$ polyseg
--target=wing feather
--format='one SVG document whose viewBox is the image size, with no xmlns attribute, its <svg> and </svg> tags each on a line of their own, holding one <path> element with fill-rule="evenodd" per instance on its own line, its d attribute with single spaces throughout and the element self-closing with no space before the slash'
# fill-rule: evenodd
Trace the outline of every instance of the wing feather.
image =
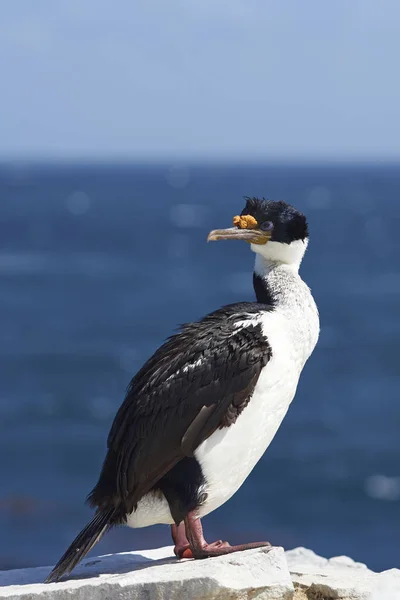
<svg viewBox="0 0 400 600">
<path fill-rule="evenodd" d="M 141 497 L 151 489 L 163 475 L 185 456 L 191 456 L 197 447 L 218 428 L 231 426 L 249 402 L 262 369 L 271 357 L 271 349 L 259 323 L 262 305 L 248 303 L 244 315 L 240 305 L 231 305 L 209 315 L 199 322 L 185 325 L 180 332 L 167 340 L 154 354 L 131 381 L 124 400 L 116 416 L 108 438 L 108 452 L 99 481 L 89 498 L 92 505 L 101 506 L 112 504 L 121 506 L 122 514 L 132 512 Z"/>
</svg>

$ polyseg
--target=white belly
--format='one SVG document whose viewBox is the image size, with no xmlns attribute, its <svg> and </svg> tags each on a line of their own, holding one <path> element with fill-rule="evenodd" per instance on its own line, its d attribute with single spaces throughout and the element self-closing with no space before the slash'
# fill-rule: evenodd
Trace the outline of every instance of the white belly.
<svg viewBox="0 0 400 600">
<path fill-rule="evenodd" d="M 151 492 L 143 497 L 139 502 L 136 511 L 127 516 L 127 526 L 134 528 L 140 528 L 150 526 L 156 524 L 173 524 L 174 522 L 170 512 L 168 503 L 164 496 L 161 492 L 155 493 Z"/>
<path fill-rule="evenodd" d="M 207 494 L 207 500 L 199 509 L 200 517 L 208 514 L 223 504 L 237 491 L 266 450 L 278 429 L 295 394 L 298 378 L 288 373 L 282 378 L 278 377 L 276 370 L 270 368 L 273 358 L 262 372 L 251 400 L 233 425 L 228 428 L 218 430 L 199 446 L 194 455 L 201 465 L 206 482 L 204 490 Z M 173 522 L 167 501 L 161 493 L 150 493 L 140 500 L 136 511 L 127 517 L 127 525 L 135 528 L 144 527 L 158 523 L 172 524 Z"/>
<path fill-rule="evenodd" d="M 202 467 L 203 474 L 206 480 L 208 497 L 206 502 L 199 510 L 200 516 L 205 515 L 222 505 L 237 491 L 271 443 L 295 395 L 298 382 L 303 366 L 314 346 L 314 341 L 308 349 L 304 343 L 294 343 L 292 325 L 284 314 L 266 313 L 263 318 L 263 330 L 267 336 L 272 349 L 272 357 L 262 371 L 251 399 L 235 423 L 228 428 L 218 430 L 195 451 L 195 455 Z"/>
<path fill-rule="evenodd" d="M 239 416 L 234 424 L 227 428 L 219 429 L 198 447 L 194 453 L 201 466 L 206 482 L 204 490 L 207 494 L 207 499 L 199 510 L 200 517 L 208 514 L 223 504 L 237 491 L 266 450 L 276 433 L 295 394 L 300 374 L 307 357 L 292 344 L 285 318 L 275 314 L 266 314 L 265 323 L 268 328 L 268 337 L 274 354 L 261 373 L 252 397 L 247 406 Z M 173 524 L 168 504 L 163 495 L 150 493 L 140 501 L 136 511 L 128 516 L 127 523 L 129 527 L 143 527 L 158 523 Z"/>
<path fill-rule="evenodd" d="M 288 371 L 278 374 L 278 370 L 273 366 L 273 359 L 262 371 L 254 393 L 248 405 L 240 415 L 235 423 L 228 428 L 218 430 L 195 450 L 195 455 L 201 465 L 206 482 L 207 501 L 199 510 L 200 516 L 204 516 L 219 507 L 231 497 L 240 487 L 264 453 L 273 439 L 284 417 L 295 394 L 299 373 Z"/>
</svg>

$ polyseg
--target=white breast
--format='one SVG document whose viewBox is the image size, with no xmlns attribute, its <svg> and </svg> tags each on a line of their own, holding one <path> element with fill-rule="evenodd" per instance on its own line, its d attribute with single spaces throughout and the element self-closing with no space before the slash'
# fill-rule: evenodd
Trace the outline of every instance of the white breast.
<svg viewBox="0 0 400 600">
<path fill-rule="evenodd" d="M 293 346 L 293 337 L 290 324 L 284 315 L 276 312 L 264 313 L 262 318 L 263 330 L 267 336 L 273 352 L 272 357 L 261 373 L 251 400 L 233 425 L 217 431 L 198 447 L 195 454 L 202 467 L 206 482 L 207 501 L 200 509 L 200 516 L 207 514 L 220 506 L 237 491 L 266 450 L 276 433 L 295 394 L 300 374 L 304 363 L 299 348 Z"/>
<path fill-rule="evenodd" d="M 273 439 L 294 397 L 301 372 L 317 341 L 319 330 L 318 312 L 308 287 L 298 278 L 294 284 L 292 298 L 274 311 L 261 313 L 256 322 L 261 322 L 263 333 L 267 338 L 272 349 L 272 357 L 262 371 L 250 402 L 239 416 L 236 422 L 229 427 L 218 430 L 196 449 L 195 456 L 201 465 L 206 482 L 204 490 L 207 494 L 207 500 L 199 509 L 200 516 L 204 516 L 222 505 L 237 491 L 266 450 Z M 128 525 L 132 527 L 141 527 L 157 523 L 173 523 L 167 502 L 162 495 L 149 494 L 140 501 L 136 512 L 128 517 Z M 253 319 L 240 322 L 238 328 L 254 323 Z"/>
<path fill-rule="evenodd" d="M 195 456 L 201 465 L 206 482 L 204 490 L 207 494 L 207 499 L 199 511 L 200 516 L 204 516 L 219 507 L 231 497 L 242 484 L 270 444 L 284 417 L 295 393 L 302 365 L 293 344 L 290 325 L 284 315 L 274 312 L 262 314 L 261 322 L 273 352 L 272 357 L 262 371 L 250 402 L 240 415 L 235 423 L 229 427 L 218 430 L 197 448 Z M 131 527 L 142 527 L 156 523 L 173 523 L 167 502 L 162 495 L 150 493 L 139 502 L 137 510 L 128 517 L 127 524 Z M 242 326 L 249 325 L 250 321 L 244 320 Z"/>
<path fill-rule="evenodd" d="M 287 322 L 284 316 L 274 313 L 265 313 L 262 318 L 263 329 L 268 331 L 268 339 L 273 351 L 272 357 L 262 371 L 250 402 L 237 419 L 230 427 L 218 430 L 197 448 L 195 456 L 201 465 L 206 482 L 204 490 L 207 494 L 207 499 L 199 511 L 201 517 L 208 514 L 223 504 L 237 491 L 270 444 L 294 396 L 300 372 L 291 348 Z M 128 525 L 132 527 L 142 527 L 156 523 L 173 523 L 166 499 L 149 493 L 139 503 L 137 510 L 128 517 Z M 244 320 L 243 325 L 249 325 L 249 321 Z"/>
</svg>

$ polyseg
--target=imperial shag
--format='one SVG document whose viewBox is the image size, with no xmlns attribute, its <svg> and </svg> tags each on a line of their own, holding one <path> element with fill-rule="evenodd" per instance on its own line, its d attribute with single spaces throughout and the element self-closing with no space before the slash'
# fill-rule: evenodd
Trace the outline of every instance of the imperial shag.
<svg viewBox="0 0 400 600">
<path fill-rule="evenodd" d="M 305 216 L 293 207 L 283 202 L 247 198 L 242 214 L 234 218 L 234 228 L 210 231 L 208 240 L 246 240 L 256 256 L 253 280 L 257 301 L 226 305 L 197 322 L 187 324 L 160 347 L 133 378 L 111 428 L 107 443 L 108 449 L 98 482 L 88 498 L 90 505 L 96 509 L 95 516 L 76 538 L 46 580 L 55 581 L 71 570 L 92 548 L 105 532 L 115 525 L 125 524 L 131 527 L 143 527 L 159 523 L 171 524 L 176 557 L 204 558 L 270 544 L 263 542 L 231 546 L 226 542 L 207 543 L 203 537 L 201 518 L 225 503 L 240 487 L 270 444 L 295 394 L 300 374 L 315 346 L 319 335 L 318 311 L 310 291 L 299 275 L 298 270 L 308 243 L 308 229 Z"/>
</svg>

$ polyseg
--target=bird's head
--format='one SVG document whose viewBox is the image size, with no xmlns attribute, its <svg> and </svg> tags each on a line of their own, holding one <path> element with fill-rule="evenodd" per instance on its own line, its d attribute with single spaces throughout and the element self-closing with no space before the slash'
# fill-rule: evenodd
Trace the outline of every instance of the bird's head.
<svg viewBox="0 0 400 600">
<path fill-rule="evenodd" d="M 230 228 L 211 231 L 208 236 L 208 241 L 227 240 L 244 240 L 251 244 L 251 249 L 268 261 L 299 265 L 307 247 L 308 239 L 308 228 L 305 216 L 292 206 L 282 201 L 276 201 L 254 198 L 245 198 L 246 205 L 240 216 L 235 216 L 233 220 L 234 227 Z"/>
</svg>

